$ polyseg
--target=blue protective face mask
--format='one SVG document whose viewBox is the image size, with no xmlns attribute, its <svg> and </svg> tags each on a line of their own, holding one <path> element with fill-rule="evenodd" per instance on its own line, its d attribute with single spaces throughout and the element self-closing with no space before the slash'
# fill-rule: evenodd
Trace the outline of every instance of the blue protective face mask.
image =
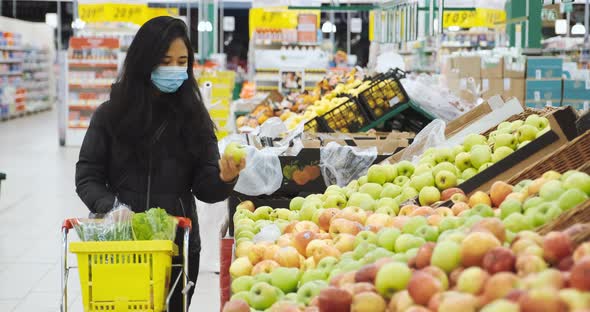
<svg viewBox="0 0 590 312">
<path fill-rule="evenodd" d="M 158 66 L 151 74 L 151 80 L 156 87 L 162 92 L 167 93 L 172 93 L 177 91 L 184 81 L 188 79 L 187 67 L 177 66 Z"/>
</svg>

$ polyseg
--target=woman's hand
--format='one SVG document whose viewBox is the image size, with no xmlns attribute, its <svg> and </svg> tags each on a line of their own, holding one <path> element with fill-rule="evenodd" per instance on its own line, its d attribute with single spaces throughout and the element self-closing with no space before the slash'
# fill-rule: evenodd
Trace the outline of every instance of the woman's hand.
<svg viewBox="0 0 590 312">
<path fill-rule="evenodd" d="M 245 168 L 245 159 L 241 160 L 240 164 L 236 164 L 236 163 L 232 157 L 228 155 L 223 155 L 219 161 L 220 175 L 221 180 L 227 183 L 234 181 L 242 170 Z"/>
</svg>

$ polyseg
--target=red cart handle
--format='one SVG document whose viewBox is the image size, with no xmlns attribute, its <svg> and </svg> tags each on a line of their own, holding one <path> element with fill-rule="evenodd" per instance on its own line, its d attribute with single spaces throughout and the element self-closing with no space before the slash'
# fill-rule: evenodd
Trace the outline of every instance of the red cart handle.
<svg viewBox="0 0 590 312">
<path fill-rule="evenodd" d="M 192 222 L 189 218 L 181 217 L 176 217 L 178 221 L 178 226 L 182 228 L 185 228 L 192 229 Z"/>
<path fill-rule="evenodd" d="M 65 230 L 69 230 L 73 228 L 76 221 L 74 220 L 76 219 L 65 219 L 62 224 L 62 230 L 67 229 Z"/>
</svg>

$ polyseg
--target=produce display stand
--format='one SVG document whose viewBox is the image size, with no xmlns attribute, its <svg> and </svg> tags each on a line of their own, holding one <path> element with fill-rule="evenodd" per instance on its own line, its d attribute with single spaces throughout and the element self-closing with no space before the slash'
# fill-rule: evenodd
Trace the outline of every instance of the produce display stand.
<svg viewBox="0 0 590 312">
<path fill-rule="evenodd" d="M 75 226 L 76 219 L 66 219 L 61 228 L 62 238 L 61 289 L 62 293 L 61 311 L 68 312 L 68 278 L 70 270 L 76 267 L 68 266 L 68 252 L 76 253 L 82 293 L 82 300 L 85 311 L 149 311 L 158 312 L 167 311 L 173 291 L 182 277 L 183 297 L 183 312 L 188 311 L 187 304 L 187 290 L 194 285 L 188 281 L 188 252 L 189 234 L 192 227 L 191 220 L 186 218 L 177 217 L 179 227 L 183 229 L 183 263 L 178 265 L 172 264 L 172 257 L 178 254 L 178 247 L 170 240 L 133 241 L 71 242 L 68 249 L 68 232 Z M 172 267 L 180 267 L 181 271 L 177 277 L 171 277 Z M 168 290 L 171 278 L 175 278 L 172 289 Z"/>
<path fill-rule="evenodd" d="M 423 116 L 426 119 L 430 121 L 436 118 L 430 113 L 426 111 L 411 101 L 407 103 L 397 105 L 394 109 L 390 111 L 381 117 L 373 121 L 366 126 L 360 129 L 360 131 L 366 131 L 377 128 L 386 122 L 407 111 L 412 110 Z M 422 129 L 416 129 L 418 133 Z"/>
</svg>

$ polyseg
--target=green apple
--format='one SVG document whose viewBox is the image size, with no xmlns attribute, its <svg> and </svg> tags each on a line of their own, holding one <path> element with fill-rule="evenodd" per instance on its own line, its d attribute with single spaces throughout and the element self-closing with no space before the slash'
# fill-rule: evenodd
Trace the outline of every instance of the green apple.
<svg viewBox="0 0 590 312">
<path fill-rule="evenodd" d="M 503 121 L 505 122 L 501 122 L 497 127 L 497 129 L 502 129 L 507 128 L 505 129 L 510 129 L 511 125 L 511 122 L 507 121 Z"/>
<path fill-rule="evenodd" d="M 455 166 L 461 171 L 463 171 L 467 169 L 472 167 L 471 161 L 471 157 L 470 153 L 465 152 L 461 152 L 456 156 L 455 161 Z"/>
<path fill-rule="evenodd" d="M 316 224 L 319 224 L 319 219 L 321 215 L 324 211 L 325 210 L 324 208 L 320 208 L 315 211 L 312 217 L 311 221 Z"/>
<path fill-rule="evenodd" d="M 510 215 L 514 213 L 521 213 L 522 211 L 522 205 L 518 200 L 510 198 L 510 199 L 505 200 L 500 204 L 499 208 L 501 212 L 501 219 L 505 219 L 506 218 Z"/>
<path fill-rule="evenodd" d="M 434 166 L 432 164 L 424 163 L 422 164 L 418 164 L 415 168 L 415 170 L 413 176 L 417 176 L 426 173 L 430 173 L 432 170 Z"/>
<path fill-rule="evenodd" d="M 410 180 L 410 178 L 402 175 L 395 178 L 393 183 L 403 188 L 405 186 L 409 184 Z"/>
<path fill-rule="evenodd" d="M 439 234 L 437 228 L 431 226 L 425 225 L 417 229 L 416 234 L 414 234 L 420 237 L 421 237 L 425 240 L 431 242 L 436 242 L 438 238 Z"/>
<path fill-rule="evenodd" d="M 396 241 L 395 246 L 395 252 L 397 253 L 401 253 L 405 252 L 410 249 L 414 248 L 418 248 L 425 244 L 426 242 L 422 237 L 418 237 L 411 234 L 401 234 Z"/>
<path fill-rule="evenodd" d="M 362 257 L 371 251 L 377 248 L 376 245 L 367 243 L 368 242 L 361 242 L 353 251 L 353 258 L 354 260 L 358 260 L 362 259 Z"/>
<path fill-rule="evenodd" d="M 435 179 L 436 187 L 441 190 L 443 190 L 457 186 L 457 177 L 455 173 L 448 171 L 444 170 L 437 173 Z"/>
<path fill-rule="evenodd" d="M 560 179 L 563 183 L 564 182 L 571 176 L 576 173 L 580 173 L 579 172 L 578 170 L 569 170 L 567 171 L 561 175 Z"/>
<path fill-rule="evenodd" d="M 295 292 L 291 292 L 293 293 L 289 293 L 284 296 L 283 300 L 291 302 L 297 302 L 297 293 Z"/>
<path fill-rule="evenodd" d="M 366 242 L 370 244 L 377 244 L 377 234 L 371 231 L 361 231 L 356 235 L 354 245 L 355 249 L 362 242 Z"/>
<path fill-rule="evenodd" d="M 505 133 L 503 134 L 498 134 L 495 139 L 494 146 L 494 150 L 496 150 L 501 147 L 504 146 L 509 148 L 513 150 L 516 149 L 518 142 L 517 138 L 513 135 L 511 134 Z"/>
<path fill-rule="evenodd" d="M 563 183 L 563 187 L 566 189 L 571 189 L 575 188 L 579 189 L 583 191 L 589 196 L 590 196 L 590 175 L 587 174 L 582 172 L 576 172 L 567 176 Z"/>
<path fill-rule="evenodd" d="M 492 158 L 491 157 L 491 151 L 489 147 L 490 146 L 481 145 L 477 145 L 471 149 L 470 156 L 471 154 L 471 161 L 474 168 L 478 169 L 484 164 L 491 162 Z"/>
<path fill-rule="evenodd" d="M 393 253 L 383 248 L 379 247 L 374 250 L 368 253 L 362 258 L 360 262 L 365 265 L 374 263 L 378 260 L 383 258 L 390 257 L 394 254 Z"/>
<path fill-rule="evenodd" d="M 530 125 L 535 127 L 539 130 L 543 130 L 544 129 L 548 126 L 549 122 L 547 118 L 543 117 L 541 117 L 536 114 L 534 114 L 527 117 L 524 123 L 526 125 Z"/>
<path fill-rule="evenodd" d="M 402 190 L 403 189 L 399 186 L 395 184 L 391 183 L 385 183 L 381 192 L 379 196 L 380 198 L 384 198 L 386 197 L 390 198 L 394 198 L 400 194 L 401 194 Z"/>
<path fill-rule="evenodd" d="M 439 242 L 448 241 L 446 240 L 451 241 L 456 243 L 459 244 L 463 241 L 466 236 L 465 232 L 457 229 L 458 230 L 450 230 L 445 232 L 441 232 L 437 240 Z"/>
<path fill-rule="evenodd" d="M 270 216 L 273 210 L 273 208 L 268 206 L 263 206 L 256 208 L 256 210 L 254 212 L 254 220 L 270 220 Z"/>
<path fill-rule="evenodd" d="M 316 296 L 318 296 L 322 289 L 326 288 L 328 286 L 326 281 L 315 280 L 304 284 L 299 288 L 297 292 L 298 302 L 307 306 Z"/>
<path fill-rule="evenodd" d="M 492 156 L 492 162 L 495 163 L 496 163 L 505 158 L 514 152 L 514 150 L 509 147 L 505 146 L 501 146 L 495 150 Z"/>
<path fill-rule="evenodd" d="M 504 219 L 503 218 L 503 223 L 507 230 L 517 233 L 526 230 L 530 228 L 529 224 L 525 218 L 525 216 L 520 213 L 513 213 L 509 215 Z"/>
<path fill-rule="evenodd" d="M 387 173 L 387 182 L 391 182 L 398 176 L 397 165 L 391 164 L 385 164 L 383 165 L 382 165 L 385 169 Z"/>
<path fill-rule="evenodd" d="M 353 181 L 349 182 L 345 188 L 348 190 L 352 190 L 352 191 L 356 192 L 360 186 L 358 181 L 356 180 L 351 180 Z"/>
<path fill-rule="evenodd" d="M 239 233 L 235 235 L 235 238 L 238 240 L 242 238 L 247 238 L 252 241 L 255 235 L 253 232 L 249 231 L 240 231 Z"/>
<path fill-rule="evenodd" d="M 407 264 L 398 262 L 391 262 L 382 266 L 377 273 L 375 279 L 375 286 L 377 291 L 385 298 L 391 298 L 395 292 L 406 289 L 412 275 L 412 271 Z"/>
<path fill-rule="evenodd" d="M 490 303 L 483 307 L 480 311 L 483 312 L 520 312 L 520 308 L 518 304 L 512 301 L 505 299 L 499 299 Z"/>
<path fill-rule="evenodd" d="M 436 162 L 433 155 L 423 155 L 418 161 L 418 165 L 427 165 L 431 167 L 434 167 L 436 164 Z"/>
<path fill-rule="evenodd" d="M 311 221 L 315 213 L 320 209 L 322 209 L 323 205 L 322 201 L 318 199 L 310 198 L 312 199 L 306 199 L 302 206 L 300 211 L 299 212 L 299 216 L 300 220 L 305 221 Z"/>
<path fill-rule="evenodd" d="M 558 202 L 559 207 L 564 211 L 566 211 L 577 206 L 578 205 L 588 200 L 588 196 L 583 191 L 573 188 L 575 189 L 570 189 L 566 191 L 559 197 Z"/>
<path fill-rule="evenodd" d="M 453 241 L 448 240 L 437 243 L 432 253 L 431 260 L 431 265 L 435 266 L 443 270 L 448 274 L 461 265 L 461 249 L 460 245 Z"/>
<path fill-rule="evenodd" d="M 483 219 L 484 219 L 484 217 L 478 214 L 473 213 L 473 214 L 466 217 L 465 221 L 462 226 L 465 228 L 469 229 L 470 228 L 477 223 Z"/>
<path fill-rule="evenodd" d="M 479 145 L 485 145 L 487 144 L 487 140 L 485 136 L 478 134 L 469 134 L 464 140 L 463 144 L 465 152 L 470 152 L 473 147 Z"/>
<path fill-rule="evenodd" d="M 341 209 L 345 207 L 346 207 L 347 201 L 346 197 L 344 195 L 340 194 L 332 194 L 327 196 L 323 203 L 323 208 L 337 208 Z"/>
<path fill-rule="evenodd" d="M 261 274 L 257 274 L 254 278 L 256 282 L 265 282 L 270 284 L 272 279 L 271 274 L 269 273 L 259 273 Z"/>
<path fill-rule="evenodd" d="M 403 202 L 407 200 L 412 199 L 419 195 L 418 191 L 413 188 L 408 186 L 404 188 L 400 197 L 401 202 Z"/>
<path fill-rule="evenodd" d="M 412 187 L 418 191 L 422 190 L 424 187 L 433 186 L 434 186 L 435 181 L 433 176 L 431 172 L 427 172 L 419 175 L 415 175 L 411 178 L 410 185 Z"/>
<path fill-rule="evenodd" d="M 531 197 L 525 200 L 523 204 L 523 210 L 526 212 L 528 209 L 539 206 L 540 205 L 545 202 L 544 199 L 534 196 L 536 197 Z"/>
<path fill-rule="evenodd" d="M 466 268 L 460 275 L 457 281 L 457 290 L 464 293 L 469 293 L 475 295 L 479 294 L 483 290 L 486 281 L 488 277 L 488 273 L 479 267 L 473 266 L 472 267 Z"/>
<path fill-rule="evenodd" d="M 246 159 L 247 152 L 246 147 L 236 142 L 230 142 L 226 147 L 224 151 L 224 155 L 226 155 L 233 159 L 236 164 L 238 165 L 241 163 L 242 159 Z"/>
<path fill-rule="evenodd" d="M 449 162 L 443 162 L 438 164 L 433 168 L 432 173 L 433 177 L 437 177 L 435 176 L 441 171 L 448 171 L 455 174 L 457 173 L 457 168 L 453 163 Z"/>
<path fill-rule="evenodd" d="M 241 276 L 235 279 L 231 282 L 231 290 L 234 294 L 245 291 L 249 291 L 252 287 L 254 285 L 255 281 L 254 277 L 250 276 L 246 275 L 248 276 Z"/>
<path fill-rule="evenodd" d="M 324 193 L 335 192 L 339 193 L 344 194 L 344 189 L 337 185 L 331 185 L 327 187 Z"/>
<path fill-rule="evenodd" d="M 463 145 L 457 145 L 452 148 L 453 152 L 453 159 L 456 159 L 457 155 L 463 152 L 465 152 L 464 147 Z"/>
<path fill-rule="evenodd" d="M 383 189 L 382 185 L 376 183 L 368 182 L 367 183 L 362 185 L 359 189 L 359 193 L 363 193 L 371 195 L 375 200 L 379 199 L 381 193 Z"/>
<path fill-rule="evenodd" d="M 339 261 L 337 258 L 332 256 L 322 258 L 318 263 L 317 262 L 316 269 L 321 270 L 326 274 L 328 274 L 335 268 Z"/>
<path fill-rule="evenodd" d="M 288 293 L 296 291 L 301 273 L 299 269 L 295 268 L 280 267 L 275 269 L 271 272 L 271 285 L 278 288 L 285 293 Z"/>
<path fill-rule="evenodd" d="M 315 268 L 314 269 L 310 269 L 304 272 L 303 273 L 299 281 L 299 287 L 308 283 L 312 281 L 319 280 L 323 281 L 327 279 L 328 275 L 328 273 L 323 270 L 322 270 Z"/>
<path fill-rule="evenodd" d="M 368 182 L 368 178 L 366 175 L 361 177 L 356 181 L 358 181 L 359 187 L 363 185 Z"/>
<path fill-rule="evenodd" d="M 583 310 L 587 308 L 590 304 L 590 299 L 587 293 L 581 291 L 573 288 L 567 288 L 559 290 L 559 295 L 560 299 L 566 303 L 570 311 Z"/>
<path fill-rule="evenodd" d="M 417 229 L 424 225 L 428 225 L 427 219 L 425 217 L 421 216 L 414 216 L 409 219 L 404 225 L 402 229 L 402 233 L 412 234 L 416 233 Z"/>
<path fill-rule="evenodd" d="M 389 175 L 388 170 L 384 166 L 378 165 L 372 165 L 368 170 L 367 174 L 367 178 L 369 183 L 375 183 L 381 185 L 387 182 L 388 180 Z"/>
<path fill-rule="evenodd" d="M 478 171 L 477 169 L 473 168 L 467 168 L 462 172 L 461 177 L 464 180 L 468 180 L 474 176 L 477 175 Z"/>
<path fill-rule="evenodd" d="M 524 125 L 520 127 L 519 127 L 516 133 L 516 136 L 518 140 L 518 142 L 522 143 L 526 141 L 531 141 L 535 139 L 539 131 L 540 130 L 535 127 L 530 125 Z"/>
<path fill-rule="evenodd" d="M 546 133 L 550 131 L 551 129 L 548 127 L 544 129 L 537 132 L 536 138 L 538 138 L 542 136 Z"/>
<path fill-rule="evenodd" d="M 234 223 L 236 223 L 240 220 L 245 219 L 249 219 L 254 220 L 254 216 L 253 212 L 250 211 L 245 209 L 239 209 L 234 213 L 233 218 Z"/>
<path fill-rule="evenodd" d="M 408 250 L 404 253 L 408 259 L 412 259 L 412 258 L 416 257 L 419 250 L 419 248 L 413 248 Z"/>
<path fill-rule="evenodd" d="M 380 212 L 385 213 L 391 216 L 394 216 L 398 214 L 400 208 L 399 205 L 395 199 L 387 197 L 383 197 L 378 200 L 375 206 L 376 208 L 377 206 L 376 212 Z"/>
<path fill-rule="evenodd" d="M 353 193 L 349 199 L 347 205 L 347 207 L 358 207 L 366 211 L 373 211 L 375 208 L 375 199 L 369 194 L 357 192 L 358 193 Z"/>
<path fill-rule="evenodd" d="M 377 234 L 377 244 L 378 246 L 386 249 L 392 252 L 395 250 L 395 243 L 398 238 L 401 234 L 400 230 L 396 228 L 382 228 Z"/>
<path fill-rule="evenodd" d="M 439 230 L 441 233 L 454 229 L 458 228 L 460 226 L 458 217 L 444 217 L 439 224 Z"/>
<path fill-rule="evenodd" d="M 562 185 L 562 182 L 558 180 L 552 180 L 548 181 L 542 185 L 539 191 L 539 196 L 546 201 L 551 201 L 559 199 L 559 198 L 565 191 L 565 190 Z"/>
<path fill-rule="evenodd" d="M 249 292 L 249 298 L 248 302 L 252 308 L 259 310 L 264 310 L 271 307 L 275 302 L 279 300 L 279 295 L 276 288 L 267 283 L 263 282 L 258 282 L 252 286 Z"/>
<path fill-rule="evenodd" d="M 294 217 L 294 215 L 291 210 L 284 208 L 277 208 L 272 211 L 270 215 L 270 220 L 274 221 L 275 220 L 281 220 L 292 221 Z"/>
<path fill-rule="evenodd" d="M 481 216 L 485 218 L 494 216 L 494 211 L 489 205 L 485 204 L 478 204 L 471 208 L 472 215 L 477 215 Z"/>
<path fill-rule="evenodd" d="M 305 200 L 303 197 L 295 197 L 290 201 L 289 208 L 291 210 L 300 210 Z"/>
<path fill-rule="evenodd" d="M 523 120 L 516 120 L 512 122 L 511 123 L 511 127 L 507 130 L 511 131 L 515 131 L 526 122 Z"/>
<path fill-rule="evenodd" d="M 427 186 L 423 188 L 422 188 L 419 193 L 419 201 L 422 206 L 429 206 L 436 202 L 440 201 L 441 197 L 441 193 L 440 193 L 439 189 L 433 186 Z"/>
<path fill-rule="evenodd" d="M 449 162 L 454 162 L 454 153 L 452 149 L 448 148 L 439 148 L 435 151 L 434 156 L 434 158 L 436 162 L 436 163 Z"/>
<path fill-rule="evenodd" d="M 513 192 L 517 192 L 519 193 L 523 191 L 528 188 L 528 187 L 533 181 L 529 179 L 525 179 L 516 184 L 513 189 Z"/>
<path fill-rule="evenodd" d="M 402 161 L 397 164 L 398 177 L 401 176 L 411 177 L 413 175 L 415 168 L 413 164 L 411 162 L 407 161 Z"/>
<path fill-rule="evenodd" d="M 347 272 L 356 271 L 360 269 L 363 265 L 360 261 L 353 260 L 348 262 L 342 263 L 340 263 L 339 266 L 342 271 L 343 272 Z"/>
</svg>

